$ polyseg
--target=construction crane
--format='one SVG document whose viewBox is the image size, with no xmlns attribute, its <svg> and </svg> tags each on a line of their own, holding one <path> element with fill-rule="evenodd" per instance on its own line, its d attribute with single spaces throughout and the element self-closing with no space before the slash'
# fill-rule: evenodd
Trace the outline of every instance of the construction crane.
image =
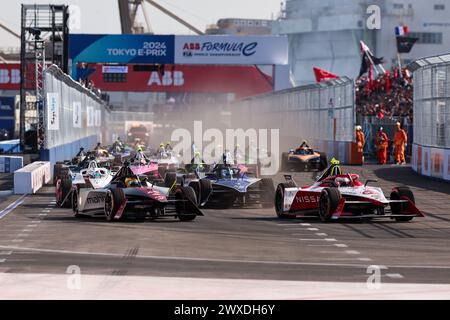
<svg viewBox="0 0 450 320">
<path fill-rule="evenodd" d="M 145 3 L 146 2 L 155 8 L 159 10 L 168 16 L 197 34 L 201 35 L 205 34 L 188 22 L 153 0 L 118 0 L 119 10 L 121 22 L 121 29 L 123 34 L 139 33 L 139 27 L 136 22 L 136 18 L 139 7 L 141 8 L 147 27 L 148 33 L 153 33 L 150 22 L 150 19 L 146 8 Z"/>
</svg>

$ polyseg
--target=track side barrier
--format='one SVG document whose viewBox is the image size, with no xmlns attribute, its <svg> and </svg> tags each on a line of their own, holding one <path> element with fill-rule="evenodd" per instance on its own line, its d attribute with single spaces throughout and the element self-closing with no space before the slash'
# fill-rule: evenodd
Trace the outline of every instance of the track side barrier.
<svg viewBox="0 0 450 320">
<path fill-rule="evenodd" d="M 17 156 L 0 156 L 0 173 L 12 173 L 17 170 L 23 167 L 23 157 Z"/>
<path fill-rule="evenodd" d="M 35 193 L 47 183 L 49 183 L 51 177 L 50 162 L 44 161 L 37 161 L 39 162 L 34 162 L 14 172 L 14 194 L 31 194 Z"/>
</svg>

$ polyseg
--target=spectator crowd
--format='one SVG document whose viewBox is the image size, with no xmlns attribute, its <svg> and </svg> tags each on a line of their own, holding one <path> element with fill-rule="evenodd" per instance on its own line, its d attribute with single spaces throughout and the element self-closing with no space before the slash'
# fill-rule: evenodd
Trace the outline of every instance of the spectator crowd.
<svg viewBox="0 0 450 320">
<path fill-rule="evenodd" d="M 413 84 L 412 77 L 408 70 L 402 69 L 400 74 L 398 66 L 388 71 L 384 74 L 379 74 L 376 78 L 371 81 L 367 76 L 362 76 L 355 81 L 356 93 L 356 114 L 364 116 L 376 116 L 381 119 L 385 117 L 390 119 L 394 119 L 400 117 L 406 117 L 411 124 L 413 113 Z"/>
</svg>

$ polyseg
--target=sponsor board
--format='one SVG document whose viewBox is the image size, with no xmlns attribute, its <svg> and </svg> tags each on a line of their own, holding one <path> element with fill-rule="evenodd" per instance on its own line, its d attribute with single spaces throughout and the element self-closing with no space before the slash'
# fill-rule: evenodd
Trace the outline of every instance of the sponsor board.
<svg viewBox="0 0 450 320">
<path fill-rule="evenodd" d="M 173 63 L 174 36 L 168 35 L 111 35 L 89 34 L 71 34 L 69 37 L 69 55 L 73 62 L 98 62 L 121 63 Z"/>
<path fill-rule="evenodd" d="M 443 170 L 444 150 L 435 148 L 431 148 L 430 151 L 430 163 L 431 161 L 430 172 L 431 176 L 437 178 L 443 178 Z"/>
<path fill-rule="evenodd" d="M 423 175 L 441 179 L 450 180 L 450 150 L 446 149 L 432 148 L 414 144 L 412 150 L 413 154 L 412 155 L 412 169 L 419 173 Z"/>
<path fill-rule="evenodd" d="M 288 46 L 287 37 L 281 36 L 182 36 L 175 36 L 175 51 L 174 55 L 175 63 L 180 64 L 240 64 L 283 65 L 288 64 Z"/>
<path fill-rule="evenodd" d="M 78 101 L 74 101 L 72 107 L 73 105 L 73 127 L 76 128 L 81 128 L 82 126 L 82 119 L 81 106 L 81 102 Z"/>
<path fill-rule="evenodd" d="M 93 67 L 96 71 L 89 77 L 96 85 L 96 87 L 104 91 L 165 92 L 185 92 L 208 93 L 235 93 L 236 97 L 246 97 L 273 91 L 273 78 L 271 74 L 265 73 L 253 66 L 218 66 L 184 65 L 166 66 L 163 73 L 156 71 L 134 71 L 134 65 L 128 65 L 128 72 L 126 78 L 123 82 L 109 81 L 103 76 L 102 68 L 105 66 L 98 64 Z"/>
<path fill-rule="evenodd" d="M 53 93 L 49 92 L 48 94 L 47 92 L 47 101 L 46 99 L 47 111 L 46 115 L 47 117 L 47 130 L 51 131 L 52 130 L 59 130 L 59 115 L 61 106 L 59 93 Z"/>
<path fill-rule="evenodd" d="M 444 150 L 444 160 L 443 173 L 444 179 L 449 180 L 450 180 L 450 151 L 449 149 L 445 149 L 447 150 Z"/>
<path fill-rule="evenodd" d="M 0 90 L 20 90 L 20 64 L 14 64 L 1 63 L 0 66 Z"/>
</svg>

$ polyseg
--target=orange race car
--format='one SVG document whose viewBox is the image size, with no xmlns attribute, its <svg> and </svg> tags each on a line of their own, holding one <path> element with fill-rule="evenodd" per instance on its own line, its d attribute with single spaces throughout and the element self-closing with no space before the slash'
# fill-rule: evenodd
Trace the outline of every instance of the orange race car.
<svg viewBox="0 0 450 320">
<path fill-rule="evenodd" d="M 308 145 L 306 141 L 303 141 L 301 145 L 296 149 L 292 149 L 288 152 L 282 153 L 282 171 L 301 171 L 305 172 L 312 171 L 323 171 L 328 167 L 327 154 L 315 151 Z"/>
</svg>

